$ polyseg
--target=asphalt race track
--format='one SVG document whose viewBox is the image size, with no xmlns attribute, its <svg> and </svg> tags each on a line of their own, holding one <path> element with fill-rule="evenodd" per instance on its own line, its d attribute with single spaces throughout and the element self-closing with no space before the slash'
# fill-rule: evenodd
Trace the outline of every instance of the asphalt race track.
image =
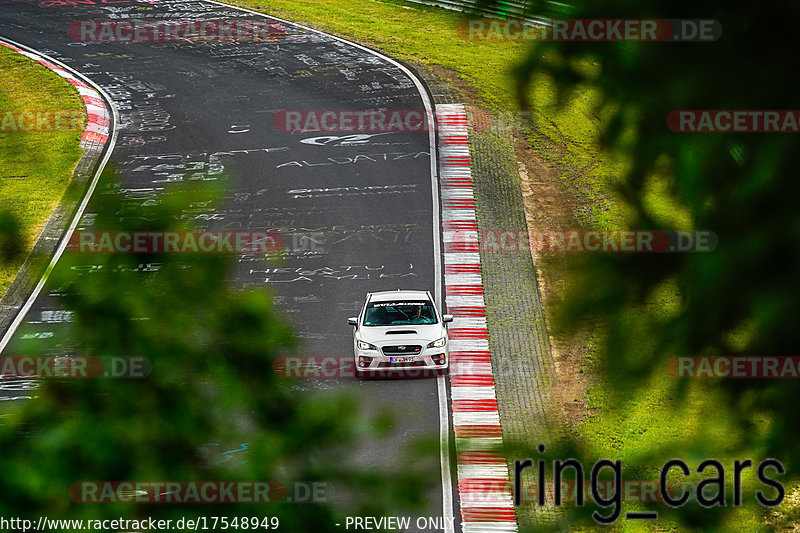
<svg viewBox="0 0 800 533">
<path fill-rule="evenodd" d="M 355 143 L 318 133 L 284 131 L 273 122 L 280 110 L 347 110 L 386 109 L 427 111 L 417 84 L 396 65 L 368 51 L 322 34 L 288 24 L 277 42 L 249 43 L 76 43 L 67 30 L 75 20 L 176 19 L 252 19 L 254 14 L 208 2 L 119 0 L 86 2 L 42 1 L 0 1 L 0 35 L 55 58 L 91 79 L 109 95 L 119 114 L 118 137 L 109 161 L 120 171 L 121 195 L 138 200 L 156 199 L 172 181 L 213 180 L 223 174 L 233 178 L 221 208 L 194 221 L 199 228 L 218 230 L 261 230 L 313 234 L 314 245 L 301 246 L 285 258 L 280 269 L 270 270 L 254 256 L 239 256 L 236 281 L 245 287 L 266 287 L 273 292 L 277 306 L 295 326 L 307 356 L 351 355 L 352 335 L 345 318 L 357 314 L 366 292 L 402 288 L 437 291 L 435 212 L 431 171 L 435 149 L 427 132 L 400 132 L 366 137 Z M 299 387 L 345 387 L 373 406 L 400 406 L 409 415 L 397 423 L 396 449 L 367 449 L 359 459 L 379 468 L 391 460 L 410 437 L 439 435 L 439 396 L 436 379 L 362 381 L 341 379 L 297 382 Z M 22 355 L 39 341 L 51 355 L 70 350 L 58 340 L 58 323 L 67 320 L 51 287 L 45 286 L 2 355 Z M 2 397 L 24 400 L 35 384 L 17 383 L 0 390 Z M 430 498 L 429 516 L 442 516 L 443 494 L 440 490 Z M 91 228 L 91 201 L 78 228 Z M 442 473 L 437 471 L 430 474 L 441 487 Z M 141 265 L 143 275 L 158 265 Z"/>
</svg>

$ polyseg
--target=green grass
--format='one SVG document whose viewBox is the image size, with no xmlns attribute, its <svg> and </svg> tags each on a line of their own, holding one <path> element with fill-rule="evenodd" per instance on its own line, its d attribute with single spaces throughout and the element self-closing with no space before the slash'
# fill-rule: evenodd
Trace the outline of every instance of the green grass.
<svg viewBox="0 0 800 533">
<path fill-rule="evenodd" d="M 232 0 L 235 4 L 308 25 L 372 47 L 398 59 L 434 68 L 466 93 L 470 103 L 486 109 L 497 117 L 512 115 L 517 109 L 512 70 L 536 44 L 512 42 L 476 42 L 461 40 L 455 30 L 463 15 L 451 11 L 383 0 Z M 595 112 L 600 95 L 588 87 L 579 88 L 567 96 L 567 106 L 557 106 L 553 81 L 546 76 L 538 76 L 530 88 L 528 96 L 534 108 L 534 122 L 523 130 L 538 157 L 557 171 L 565 185 L 579 192 L 589 209 L 578 218 L 589 227 L 604 229 L 624 228 L 629 215 L 626 206 L 615 200 L 614 189 L 631 161 L 616 154 L 603 153 L 598 143 L 604 117 Z M 617 406 L 606 383 L 598 384 L 587 391 L 588 404 L 594 413 L 578 429 L 577 436 L 587 448 L 603 457 L 617 457 L 623 460 L 645 457 L 659 449 L 681 450 L 699 434 L 716 441 L 719 449 L 718 459 L 732 463 L 726 453 L 737 434 L 722 420 L 709 421 L 702 415 L 712 411 L 717 398 L 703 389 L 702 381 L 692 384 L 687 395 L 679 398 L 676 381 L 665 373 L 652 381 L 644 393 L 623 406 Z M 651 213 L 662 223 L 680 229 L 691 229 L 692 222 L 688 214 L 671 195 L 664 180 L 655 175 L 647 186 L 646 204 Z M 751 507 L 730 513 L 731 530 L 757 530 L 762 518 Z M 659 521 L 659 526 L 622 520 L 611 529 L 631 531 L 680 531 L 684 526 L 668 519 Z M 676 292 L 666 287 L 651 300 L 649 311 L 668 314 L 679 302 Z M 594 338 L 584 365 L 591 372 L 599 373 L 597 366 L 603 339 Z M 658 465 L 652 470 L 633 472 L 633 479 L 658 479 Z M 753 486 L 754 480 L 745 477 L 745 491 Z M 597 65 L 586 64 L 582 68 L 597 69 Z"/>
<path fill-rule="evenodd" d="M 622 474 L 625 480 L 658 480 L 661 466 L 669 459 L 681 458 L 693 472 L 702 460 L 709 458 L 702 450 L 714 450 L 713 458 L 719 460 L 725 468 L 726 487 L 731 491 L 734 460 L 749 458 L 741 456 L 740 444 L 745 438 L 744 429 L 730 417 L 730 413 L 718 407 L 725 402 L 723 391 L 709 386 L 709 382 L 703 379 L 687 380 L 674 377 L 664 368 L 656 369 L 634 395 L 616 394 L 614 386 L 607 382 L 602 382 L 588 389 L 586 397 L 588 409 L 592 411 L 585 422 L 580 424 L 577 433 L 589 455 L 619 459 L 630 468 Z M 724 527 L 726 531 L 764 531 L 764 509 L 755 504 L 755 491 L 762 488 L 751 470 L 743 472 L 742 481 L 744 507 L 736 509 L 729 505 L 724 511 Z M 665 321 L 681 311 L 677 286 L 666 282 L 653 291 L 645 306 L 629 310 L 653 320 Z M 653 524 L 622 521 L 613 530 L 626 531 L 702 531 L 690 528 L 664 512 L 667 506 L 659 504 L 659 521 Z M 604 359 L 598 356 L 605 347 L 595 333 L 586 363 L 587 369 L 592 375 L 603 376 Z M 753 431 L 764 431 L 770 425 L 770 418 L 758 413 L 751 419 Z M 647 352 L 648 338 L 634 328 L 629 335 Z M 645 505 L 634 502 L 625 505 L 623 512 L 645 510 Z M 709 474 L 701 475 L 694 474 L 688 479 L 695 483 Z M 755 468 L 760 460 L 756 450 L 751 450 Z M 671 478 L 678 482 L 684 481 L 675 471 Z M 693 499 L 686 505 L 700 507 Z"/>
<path fill-rule="evenodd" d="M 61 199 L 71 179 L 74 167 L 82 155 L 79 146 L 82 130 L 0 133 L 0 208 L 8 210 L 19 220 L 26 245 L 26 255 L 30 250 L 49 217 Z M 0 70 L 2 77 L 0 88 L 0 117 L 11 111 L 60 111 L 83 112 L 84 105 L 74 87 L 45 67 L 5 47 L 0 47 Z M 0 297 L 6 291 L 24 261 L 24 257 L 13 263 L 0 266 Z"/>
<path fill-rule="evenodd" d="M 398 59 L 438 65 L 449 69 L 478 93 L 480 100 L 493 110 L 507 110 L 515 107 L 509 68 L 526 52 L 526 46 L 518 43 L 480 43 L 461 40 L 455 32 L 461 17 L 457 12 L 404 3 L 367 0 L 325 0 L 319 1 L 299 0 L 236 0 L 229 2 L 327 31 L 372 47 Z"/>
<path fill-rule="evenodd" d="M 655 376 L 634 400 L 622 406 L 614 406 L 615 398 L 605 386 L 592 387 L 588 393 L 588 407 L 600 409 L 581 425 L 579 433 L 587 448 L 599 456 L 620 459 L 623 465 L 648 464 L 646 468 L 634 468 L 622 473 L 625 480 L 659 480 L 660 467 L 664 462 L 663 449 L 671 450 L 673 455 L 686 461 L 692 471 L 705 457 L 697 454 L 692 443 L 701 441 L 715 450 L 714 458 L 722 462 L 726 470 L 726 485 L 731 490 L 734 459 L 745 459 L 734 452 L 742 430 L 718 415 L 709 418 L 708 413 L 717 413 L 722 394 L 710 392 L 701 379 L 691 383 L 686 397 L 681 395 L 678 380 L 664 373 Z M 754 476 L 746 472 L 743 476 L 743 500 L 750 505 L 739 509 L 727 508 L 725 521 L 731 531 L 761 531 L 763 526 L 762 510 L 754 506 L 754 492 L 761 489 Z M 615 528 L 621 531 L 693 531 L 661 512 L 657 524 L 646 524 L 622 521 Z M 627 503 L 623 512 L 646 509 L 641 503 Z M 694 475 L 689 478 L 695 482 L 705 476 Z M 677 482 L 683 481 L 681 477 L 673 476 Z M 667 508 L 658 505 L 660 512 Z M 695 501 L 687 505 L 698 506 Z"/>
<path fill-rule="evenodd" d="M 458 36 L 457 28 L 464 15 L 452 11 L 390 0 L 321 0 L 230 0 L 231 3 L 318 28 L 372 47 L 403 61 L 441 67 L 438 73 L 464 90 L 470 103 L 489 111 L 498 118 L 513 116 L 519 110 L 512 70 L 537 44 L 531 42 L 467 41 Z M 587 207 L 579 218 L 591 228 L 622 228 L 629 214 L 623 205 L 613 201 L 614 189 L 627 164 L 623 158 L 599 151 L 598 142 L 602 119 L 594 113 L 599 95 L 588 87 L 580 88 L 569 95 L 566 106 L 558 107 L 552 79 L 541 74 L 530 87 L 528 97 L 533 105 L 533 123 L 523 127 L 529 143 L 544 162 L 557 170 L 565 184 L 579 192 Z M 673 202 L 668 202 L 665 196 L 654 196 L 652 203 L 663 204 L 662 212 L 674 213 Z M 585 69 L 597 69 L 596 65 L 586 64 Z"/>
<path fill-rule="evenodd" d="M 457 27 L 464 16 L 456 12 L 405 3 L 369 0 L 346 1 L 342 0 L 309 1 L 277 0 L 232 0 L 232 3 L 312 26 L 372 47 L 401 60 L 443 67 L 442 75 L 464 89 L 474 104 L 488 110 L 501 119 L 517 112 L 518 106 L 512 70 L 535 45 L 529 42 L 467 41 L 458 36 Z M 606 156 L 597 164 L 600 155 L 596 143 L 600 129 L 600 120 L 593 114 L 598 95 L 586 87 L 572 94 L 566 107 L 558 109 L 552 80 L 542 75 L 531 87 L 529 97 L 534 106 L 535 124 L 529 128 L 529 141 L 543 160 L 559 170 L 563 180 L 583 193 L 588 203 L 595 207 L 612 195 L 611 188 L 623 169 L 621 163 Z M 593 207 L 593 214 L 585 221 L 595 226 L 620 225 L 624 215 L 620 206 L 607 201 L 602 208 Z"/>
<path fill-rule="evenodd" d="M 232 0 L 231 3 L 311 26 L 358 42 L 410 63 L 441 67 L 436 71 L 463 89 L 472 103 L 490 111 L 497 116 L 515 112 L 517 107 L 511 70 L 531 49 L 532 44 L 512 42 L 474 42 L 461 40 L 455 30 L 462 15 L 451 11 L 390 1 L 360 0 Z M 597 144 L 603 120 L 593 112 L 599 95 L 586 87 L 571 93 L 565 108 L 557 108 L 552 81 L 542 75 L 532 86 L 529 95 L 535 109 L 536 122 L 526 134 L 537 155 L 558 171 L 565 185 L 579 190 L 592 210 L 582 218 L 589 226 L 601 228 L 622 227 L 627 215 L 624 206 L 614 200 L 613 189 L 629 162 L 615 155 L 603 153 Z M 662 445 L 676 450 L 699 434 L 718 439 L 721 460 L 726 458 L 727 440 L 736 436 L 720 432 L 726 421 L 717 420 L 712 428 L 700 414 L 713 410 L 714 397 L 702 389 L 702 381 L 692 385 L 688 397 L 676 401 L 676 380 L 665 376 L 651 382 L 647 393 L 623 407 L 616 406 L 607 387 L 601 384 L 588 390 L 589 407 L 598 409 L 579 429 L 578 435 L 588 447 L 605 456 L 617 456 L 624 461 L 645 454 Z M 61 194 L 69 178 L 69 169 L 79 153 L 69 148 L 76 143 L 66 135 L 64 139 L 30 139 L 25 142 L 62 147 L 49 150 L 47 159 L 28 158 L 26 170 L 13 171 L 33 177 L 36 168 L 50 167 L 54 172 L 38 174 L 50 194 L 36 198 L 43 206 L 38 220 L 43 221 Z M 648 197 L 648 207 L 666 223 L 685 230 L 692 226 L 688 216 L 669 195 L 663 182 L 654 178 Z M 23 76 L 8 77 L 33 79 L 66 100 L 59 108 L 66 108 L 72 94 L 37 65 L 17 59 L 16 64 Z M 753 512 L 741 511 L 736 514 L 737 524 L 747 529 L 757 518 Z M 667 290 L 653 305 L 668 309 L 678 301 Z M 597 339 L 585 365 L 593 370 L 599 344 Z M 623 519 L 618 526 L 627 529 L 648 529 L 648 524 L 626 523 Z M 657 471 L 635 472 L 635 479 L 655 479 Z M 4 67 L 14 58 L 0 49 L 0 66 Z M 5 157 L 0 162 L 1 175 L 11 174 Z M 679 530 L 678 524 L 663 523 L 663 530 Z M 32 180 L 14 185 L 31 188 Z M 41 151 L 30 144 L 29 153 Z M 5 99 L 0 99 L 0 106 L 8 105 Z M 17 169 L 27 163 L 17 161 Z"/>
</svg>

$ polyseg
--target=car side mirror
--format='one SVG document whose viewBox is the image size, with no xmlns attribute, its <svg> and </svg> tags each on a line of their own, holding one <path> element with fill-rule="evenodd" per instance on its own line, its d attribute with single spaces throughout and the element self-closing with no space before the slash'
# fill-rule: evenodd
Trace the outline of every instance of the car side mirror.
<svg viewBox="0 0 800 533">
<path fill-rule="evenodd" d="M 454 316 L 449 314 L 446 314 L 442 316 L 443 323 L 448 323 L 453 322 L 454 318 Z"/>
<path fill-rule="evenodd" d="M 357 326 L 358 324 L 358 318 L 356 317 L 351 317 L 347 319 L 348 325 L 353 326 Z"/>
</svg>

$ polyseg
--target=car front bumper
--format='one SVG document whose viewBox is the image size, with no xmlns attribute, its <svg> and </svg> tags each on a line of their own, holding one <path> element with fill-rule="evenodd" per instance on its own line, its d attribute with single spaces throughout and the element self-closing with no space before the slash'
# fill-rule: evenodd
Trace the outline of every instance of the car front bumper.
<svg viewBox="0 0 800 533">
<path fill-rule="evenodd" d="M 355 367 L 359 372 L 403 374 L 413 375 L 428 371 L 448 369 L 450 362 L 448 346 L 436 348 L 426 348 L 416 355 L 390 356 L 383 354 L 380 348 L 376 350 L 361 350 L 355 347 Z M 437 359 L 443 357 L 443 364 L 437 363 Z M 404 358 L 401 362 L 397 362 L 398 357 Z"/>
</svg>

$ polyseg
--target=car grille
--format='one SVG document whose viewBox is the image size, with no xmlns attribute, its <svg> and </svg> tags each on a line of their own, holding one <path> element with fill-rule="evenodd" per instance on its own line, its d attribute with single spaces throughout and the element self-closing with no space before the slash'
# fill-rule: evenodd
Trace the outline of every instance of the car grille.
<svg viewBox="0 0 800 533">
<path fill-rule="evenodd" d="M 389 368 L 412 367 L 425 366 L 425 361 L 415 361 L 408 363 L 393 363 L 383 362 L 379 363 L 379 368 Z"/>
<path fill-rule="evenodd" d="M 397 355 L 418 355 L 422 349 L 422 345 L 393 345 L 391 346 L 384 346 L 382 349 L 384 355 L 392 356 Z"/>
</svg>

